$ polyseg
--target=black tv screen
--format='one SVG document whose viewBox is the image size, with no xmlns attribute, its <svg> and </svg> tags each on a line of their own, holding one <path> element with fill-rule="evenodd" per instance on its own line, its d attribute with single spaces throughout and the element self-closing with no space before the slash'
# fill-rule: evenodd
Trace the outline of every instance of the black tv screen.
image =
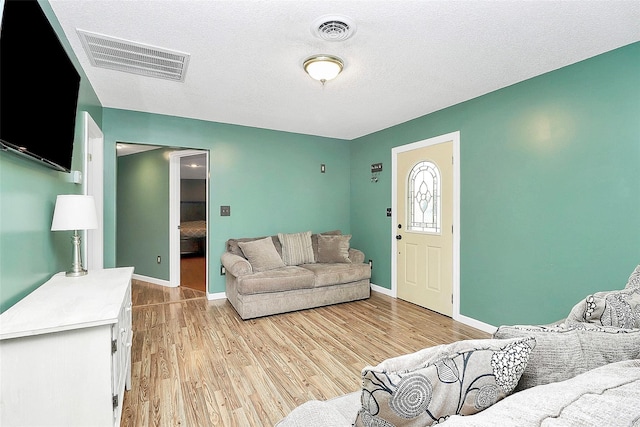
<svg viewBox="0 0 640 427">
<path fill-rule="evenodd" d="M 39 4 L 34 0 L 5 0 L 0 33 L 0 138 L 3 148 L 42 162 L 48 166 L 63 171 L 69 171 L 71 166 L 77 105 L 80 77 Z"/>
</svg>

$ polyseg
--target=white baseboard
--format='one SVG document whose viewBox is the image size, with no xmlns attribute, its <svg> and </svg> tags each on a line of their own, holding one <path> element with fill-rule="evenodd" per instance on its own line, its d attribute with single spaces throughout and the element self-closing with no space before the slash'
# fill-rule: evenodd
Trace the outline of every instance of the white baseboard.
<svg viewBox="0 0 640 427">
<path fill-rule="evenodd" d="M 470 326 L 485 332 L 492 334 L 497 330 L 497 327 L 477 320 L 463 315 L 458 314 L 453 316 L 453 319 L 468 326 Z M 371 286 L 371 290 L 395 298 L 397 297 L 390 289 L 376 285 L 372 283 Z"/>
<path fill-rule="evenodd" d="M 216 293 L 207 293 L 207 299 L 210 300 L 214 300 L 225 299 L 227 298 L 225 292 L 220 292 Z"/>
<path fill-rule="evenodd" d="M 390 289 L 382 287 L 378 285 L 371 283 L 371 290 L 377 292 L 378 292 L 391 297 L 395 297 Z"/>
<path fill-rule="evenodd" d="M 459 315 L 454 316 L 454 320 L 455 320 L 464 324 L 475 328 L 488 333 L 493 334 L 497 329 L 497 327 L 477 320 L 463 315 L 457 314 Z"/>
<path fill-rule="evenodd" d="M 453 319 L 468 326 L 470 326 L 485 332 L 492 334 L 497 330 L 497 327 L 477 320 L 469 317 L 458 314 Z M 395 298 L 395 297 L 390 289 L 376 285 L 371 282 L 371 290 Z M 213 300 L 226 299 L 226 292 L 219 292 L 217 293 L 207 293 L 207 300 Z"/>
<path fill-rule="evenodd" d="M 173 287 L 169 281 L 151 277 L 141 275 L 137 274 L 133 274 L 132 279 L 138 280 L 146 282 L 163 286 L 168 287 Z"/>
</svg>

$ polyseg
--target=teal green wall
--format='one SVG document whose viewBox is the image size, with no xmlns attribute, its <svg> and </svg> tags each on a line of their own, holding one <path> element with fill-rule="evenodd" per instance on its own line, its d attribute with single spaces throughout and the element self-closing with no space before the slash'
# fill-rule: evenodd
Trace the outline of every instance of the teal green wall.
<svg viewBox="0 0 640 427">
<path fill-rule="evenodd" d="M 116 188 L 121 188 L 116 183 L 116 163 L 115 142 L 144 143 L 165 146 L 204 149 L 210 151 L 210 258 L 209 291 L 215 293 L 224 291 L 224 277 L 219 275 L 220 258 L 228 238 L 270 235 L 278 232 L 323 231 L 337 229 L 349 232 L 350 210 L 350 150 L 348 141 L 158 115 L 105 108 L 103 116 L 105 145 L 105 267 L 116 265 Z M 220 205 L 231 205 L 231 217 L 219 217 Z M 320 164 L 326 164 L 326 173 L 320 173 Z M 131 238 L 143 238 L 136 233 Z M 153 261 L 157 254 L 152 253 Z"/>
<path fill-rule="evenodd" d="M 210 150 L 211 157 L 210 292 L 223 292 L 225 280 L 218 275 L 219 257 L 228 238 L 308 230 L 319 231 L 337 228 L 353 234 L 352 244 L 374 260 L 373 283 L 390 288 L 391 224 L 384 210 L 391 205 L 391 148 L 457 130 L 461 131 L 461 314 L 492 324 L 513 323 L 541 323 L 562 318 L 576 301 L 590 291 L 623 287 L 629 273 L 640 260 L 640 187 L 638 172 L 640 157 L 640 42 L 352 141 L 325 138 L 105 108 L 104 112 L 47 2 L 41 3 L 82 76 L 75 139 L 73 169 L 82 170 L 82 111 L 88 111 L 105 133 L 105 267 L 116 266 L 116 142 L 144 143 Z M 67 270 L 71 262 L 70 232 L 49 232 L 56 194 L 81 193 L 81 187 L 67 182 L 69 176 L 7 153 L 0 152 L 0 310 L 4 311 L 58 271 Z M 384 162 L 384 169 L 377 184 L 370 183 L 370 163 Z M 218 206 L 231 205 L 232 217 L 218 217 Z M 319 174 L 320 163 L 327 164 L 327 174 Z"/>
<path fill-rule="evenodd" d="M 494 325 L 513 323 L 543 323 L 562 319 L 580 298 L 593 291 L 624 287 L 627 277 L 640 261 L 640 43 L 636 43 L 388 129 L 351 141 L 351 226 L 354 246 L 362 248 L 374 262 L 372 283 L 391 288 L 391 223 L 384 210 L 391 205 L 391 148 L 454 131 L 461 131 L 461 314 Z M 384 169 L 377 184 L 370 183 L 370 163 L 384 162 Z"/>
<path fill-rule="evenodd" d="M 158 149 L 120 157 L 117 162 L 117 237 L 116 266 L 134 266 L 137 274 L 169 281 L 169 166 L 168 153 L 172 151 L 168 149 Z M 161 263 L 157 264 L 157 256 L 161 256 Z"/>
<path fill-rule="evenodd" d="M 50 228 L 55 201 L 57 194 L 75 194 L 81 192 L 81 186 L 67 182 L 70 174 L 55 171 L 29 160 L 18 157 L 11 153 L 0 151 L 0 311 L 4 311 L 50 278 L 54 273 L 70 269 L 72 261 L 71 232 L 51 232 Z M 62 42 L 81 77 L 72 166 L 73 170 L 82 170 L 83 144 L 81 111 L 88 111 L 99 126 L 101 122 L 101 106 L 95 94 L 71 49 L 48 3 L 41 2 L 43 9 L 57 32 L 61 37 Z M 37 114 L 34 114 L 34 126 L 38 125 Z M 0 2 L 1 12 L 4 2 Z M 41 111 L 38 107 L 33 111 Z"/>
</svg>

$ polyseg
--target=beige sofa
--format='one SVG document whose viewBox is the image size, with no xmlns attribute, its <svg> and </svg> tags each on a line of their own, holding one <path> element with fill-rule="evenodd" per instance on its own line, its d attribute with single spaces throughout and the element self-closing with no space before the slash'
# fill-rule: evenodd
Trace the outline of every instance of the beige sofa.
<svg viewBox="0 0 640 427">
<path fill-rule="evenodd" d="M 320 234 L 303 233 L 287 234 L 255 238 L 229 239 L 226 244 L 226 250 L 221 257 L 221 261 L 226 271 L 226 296 L 242 319 L 246 319 L 369 298 L 371 270 L 369 263 L 364 263 L 364 252 L 348 247 L 351 235 L 342 235 L 338 230 Z"/>
</svg>

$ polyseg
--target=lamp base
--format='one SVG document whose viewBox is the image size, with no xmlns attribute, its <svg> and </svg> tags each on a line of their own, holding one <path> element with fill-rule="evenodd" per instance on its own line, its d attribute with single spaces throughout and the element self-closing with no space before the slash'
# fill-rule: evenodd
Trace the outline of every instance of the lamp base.
<svg viewBox="0 0 640 427">
<path fill-rule="evenodd" d="M 87 270 L 84 269 L 82 265 L 81 250 L 81 239 L 78 230 L 74 230 L 74 235 L 72 236 L 73 250 L 73 258 L 72 269 L 66 272 L 65 275 L 67 277 L 78 277 L 83 276 L 88 274 Z"/>
<path fill-rule="evenodd" d="M 75 271 L 71 270 L 66 272 L 65 275 L 67 277 L 78 277 L 83 276 L 88 274 L 87 270 L 82 269 L 78 271 Z"/>
</svg>

